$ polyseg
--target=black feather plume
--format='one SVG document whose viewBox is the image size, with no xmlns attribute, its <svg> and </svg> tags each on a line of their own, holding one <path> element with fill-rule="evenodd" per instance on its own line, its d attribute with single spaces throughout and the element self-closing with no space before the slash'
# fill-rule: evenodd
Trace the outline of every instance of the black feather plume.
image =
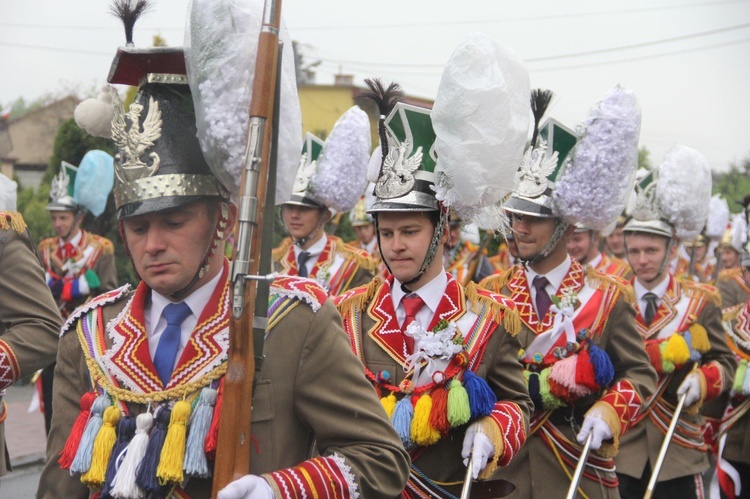
<svg viewBox="0 0 750 499">
<path fill-rule="evenodd" d="M 133 46 L 133 33 L 134 25 L 141 15 L 145 13 L 151 8 L 151 4 L 149 0 L 114 0 L 110 8 L 111 12 L 122 21 L 125 29 L 126 41 L 127 45 Z"/>
<path fill-rule="evenodd" d="M 387 139 L 385 123 L 385 119 L 399 101 L 403 99 L 404 93 L 399 83 L 391 82 L 386 89 L 381 80 L 377 79 L 364 79 L 365 83 L 370 90 L 362 92 L 359 96 L 371 99 L 376 105 L 380 114 L 379 125 L 379 134 L 381 145 L 382 158 L 384 160 L 387 155 L 388 151 Z"/>
<path fill-rule="evenodd" d="M 553 96 L 553 92 L 545 89 L 534 89 L 531 93 L 531 107 L 534 118 L 534 129 L 531 142 L 532 148 L 535 147 L 539 132 L 539 126 L 542 119 Z"/>
</svg>

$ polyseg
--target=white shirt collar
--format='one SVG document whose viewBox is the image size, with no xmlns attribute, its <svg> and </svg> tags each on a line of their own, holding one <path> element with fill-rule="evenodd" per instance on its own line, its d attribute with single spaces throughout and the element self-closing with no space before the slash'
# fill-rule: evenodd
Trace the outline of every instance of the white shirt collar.
<svg viewBox="0 0 750 499">
<path fill-rule="evenodd" d="M 548 279 L 549 283 L 546 288 L 550 296 L 554 295 L 558 290 L 569 270 L 572 263 L 571 257 L 567 254 L 562 263 L 550 271 L 543 275 Z M 533 286 L 531 284 L 537 275 L 542 275 L 536 272 L 528 265 L 526 269 L 526 274 L 530 288 L 534 290 Z"/>
<path fill-rule="evenodd" d="M 324 231 L 321 238 L 307 249 L 303 250 L 297 245 L 293 243 L 293 248 L 295 255 L 295 259 L 298 259 L 299 253 L 306 251 L 311 255 L 307 262 L 312 266 L 308 267 L 311 268 L 317 260 L 317 257 L 321 254 L 324 249 L 328 239 Z M 311 264 L 308 262 L 313 262 Z"/>
<path fill-rule="evenodd" d="M 586 265 L 593 268 L 597 268 L 603 257 L 601 252 L 598 252 L 596 256 L 589 261 Z"/>
<path fill-rule="evenodd" d="M 445 270 L 442 268 L 438 275 L 413 293 L 419 295 L 433 314 L 434 314 L 445 292 L 448 280 Z M 402 311 L 401 300 L 408 293 L 405 293 L 400 282 L 394 278 L 393 286 L 391 290 L 391 295 L 393 300 L 394 310 L 400 307 Z"/>
<path fill-rule="evenodd" d="M 636 276 L 634 280 L 634 284 L 633 286 L 635 294 L 639 302 L 644 301 L 643 297 L 646 293 L 650 292 L 656 295 L 658 300 L 661 300 L 665 293 L 669 285 L 671 279 L 671 275 L 667 275 L 667 277 L 653 289 L 651 290 L 646 289 Z"/>
</svg>

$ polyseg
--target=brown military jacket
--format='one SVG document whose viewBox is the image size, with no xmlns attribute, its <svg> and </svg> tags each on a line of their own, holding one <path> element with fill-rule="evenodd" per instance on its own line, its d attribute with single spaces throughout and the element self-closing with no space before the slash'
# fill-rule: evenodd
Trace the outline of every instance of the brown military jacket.
<svg viewBox="0 0 750 499">
<path fill-rule="evenodd" d="M 367 252 L 346 244 L 340 238 L 326 234 L 327 241 L 313 268 L 308 277 L 315 280 L 325 288 L 331 297 L 337 296 L 353 288 L 369 283 L 378 269 L 378 264 Z M 293 244 L 290 238 L 286 238 L 279 247 L 275 248 L 273 252 L 273 261 L 274 271 L 288 275 L 298 275 L 297 265 Z"/>
<path fill-rule="evenodd" d="M 62 315 L 66 317 L 75 309 L 91 297 L 118 288 L 113 245 L 110 240 L 82 229 L 80 240 L 69 250 L 65 250 L 58 237 L 46 238 L 39 243 L 38 251 L 46 272 L 46 279 L 52 290 Z M 95 288 L 92 284 L 92 278 L 99 283 Z M 92 272 L 96 277 L 92 277 Z"/>
<path fill-rule="evenodd" d="M 539 498 L 564 497 L 581 452 L 576 436 L 587 411 L 595 405 L 611 428 L 614 439 L 603 444 L 599 451 L 590 453 L 579 488 L 589 497 L 619 498 L 613 457 L 637 414 L 643 400 L 653 392 L 656 376 L 635 330 L 632 290 L 626 283 L 615 277 L 602 275 L 591 269 L 587 271 L 576 260 L 571 260 L 571 265 L 557 292 L 557 298 L 569 301 L 573 309 L 568 312 L 576 337 L 572 345 L 563 332 L 545 353 L 529 357 L 537 340 L 553 331 L 557 313 L 551 309 L 540 321 L 534 308 L 525 271 L 517 266 L 513 272 L 488 278 L 481 284 L 493 290 L 501 290 L 515 301 L 522 320 L 522 330 L 518 336 L 522 346 L 531 397 L 535 404 L 529 439 L 515 460 L 498 472 L 497 476 L 512 481 L 518 488 L 509 498 Z M 613 369 L 613 376 L 605 386 L 552 383 L 557 363 L 575 358 L 577 370 L 587 352 L 593 351 L 592 344 L 607 354 Z M 576 341 L 581 348 L 572 356 L 569 349 Z"/>
<path fill-rule="evenodd" d="M 731 410 L 723 422 L 727 432 L 727 436 L 724 447 L 722 457 L 730 461 L 742 463 L 750 466 L 750 392 L 746 391 L 750 384 L 747 380 L 750 375 L 747 370 L 738 369 L 735 376 Z M 740 362 L 746 363 L 750 362 L 750 300 L 745 303 L 725 310 L 723 316 L 728 344 Z M 742 480 L 744 486 L 747 480 Z M 740 377 L 744 371 L 744 377 Z"/>
<path fill-rule="evenodd" d="M 498 399 L 489 418 L 502 436 L 502 444 L 495 443 L 497 464 L 504 466 L 515 458 L 526 437 L 531 404 L 517 359 L 519 344 L 516 338 L 518 319 L 513 303 L 506 298 L 476 287 L 473 283 L 464 289 L 450 274 L 446 274 L 448 283 L 430 326 L 432 331 L 441 319 L 453 323 L 464 336 L 463 347 L 469 359 L 469 366 L 478 378 L 484 378 Z M 377 278 L 368 286 L 357 288 L 339 297 L 337 302 L 352 349 L 364 363 L 366 373 L 383 398 L 393 393 L 398 400 L 406 400 L 412 403 L 417 395 L 437 399 L 436 391 L 441 388 L 434 374 L 431 383 L 421 384 L 412 380 L 413 371 L 406 372 L 407 352 L 406 341 L 397 321 L 390 289 L 394 281 L 391 275 L 386 281 Z M 466 424 L 441 431 L 440 438 L 429 444 L 417 444 L 410 435 L 407 442 L 412 460 L 412 471 L 403 497 L 425 497 L 429 494 L 441 494 L 440 485 L 463 482 L 466 469 L 462 462 L 461 453 Z M 445 381 L 454 374 L 452 359 L 439 373 Z M 413 392 L 404 386 L 418 386 Z M 415 431 L 412 421 L 411 432 Z"/>
<path fill-rule="evenodd" d="M 293 277 L 279 278 L 272 286 L 269 313 L 269 325 L 263 353 L 265 357 L 253 400 L 251 473 L 264 476 L 275 490 L 287 488 L 298 494 L 327 496 L 333 487 L 350 492 L 356 487 L 362 497 L 394 497 L 399 493 L 408 475 L 408 458 L 362 371 L 362 366 L 349 350 L 339 316 L 321 288 L 310 280 Z M 118 380 L 132 389 L 111 394 L 138 399 L 121 407 L 134 415 L 144 412 L 149 389 L 164 390 L 152 364 L 145 335 L 128 326 L 138 322 L 139 293 L 149 293 L 142 284 L 133 295 L 119 290 L 98 298 L 77 312 L 62 338 L 55 375 L 54 416 L 47 449 L 48 461 L 41 478 L 38 494 L 40 498 L 89 498 L 89 490 L 75 477 L 59 467 L 56 461 L 79 411 L 79 398 L 91 388 L 89 371 L 82 346 L 80 327 L 101 313 L 102 324 L 111 324 L 105 337 L 109 360 L 104 363 L 118 372 Z M 179 390 L 189 382 L 195 390 L 218 379 L 226 365 L 228 316 L 229 310 L 228 285 L 220 285 L 201 316 L 166 388 Z M 210 497 L 211 480 L 190 478 L 184 492 L 190 497 Z M 132 333 L 124 349 L 113 346 L 112 336 L 119 340 Z M 129 369 L 137 363 L 144 367 L 140 370 Z M 309 459 L 314 450 L 320 457 Z M 331 480 L 319 480 L 327 474 Z M 111 321 L 119 316 L 123 321 Z"/>
<path fill-rule="evenodd" d="M 44 273 L 35 254 L 30 238 L 25 230 L 25 224 L 19 213 L 0 212 L 0 392 L 20 378 L 28 375 L 52 363 L 56 355 L 61 319 L 44 278 Z M 4 423 L 0 422 L 0 477 L 9 469 L 8 451 L 5 447 Z M 7 416 L 4 405 L 0 401 L 0 420 L 4 421 Z"/>
<path fill-rule="evenodd" d="M 618 472 L 637 478 L 641 477 L 647 462 L 654 466 L 677 402 L 676 390 L 693 367 L 689 358 L 676 366 L 672 363 L 673 372 L 668 372 L 664 342 L 676 334 L 683 336 L 690 332 L 688 347 L 697 350 L 699 338 L 707 338 L 709 344 L 701 347 L 701 356 L 697 366 L 705 383 L 705 401 L 714 400 L 730 388 L 736 366 L 736 361 L 726 342 L 721 322 L 721 314 L 718 305 L 720 299 L 714 287 L 689 281 L 681 281 L 670 275 L 670 282 L 650 326 L 646 326 L 640 311 L 636 318 L 639 336 L 643 339 L 652 362 L 659 376 L 659 382 L 654 396 L 646 402 L 646 409 L 638 422 L 620 442 L 621 451 L 615 459 Z M 695 408 L 691 410 L 683 409 L 678 427 L 672 440 L 659 476 L 659 482 L 703 472 L 709 468 L 708 454 L 710 450 L 710 443 L 705 442 L 703 415 Z"/>
<path fill-rule="evenodd" d="M 721 306 L 725 309 L 744 303 L 750 298 L 750 288 L 744 280 L 740 267 L 739 268 L 725 269 L 720 271 L 717 281 L 717 287 L 721 296 Z"/>
</svg>

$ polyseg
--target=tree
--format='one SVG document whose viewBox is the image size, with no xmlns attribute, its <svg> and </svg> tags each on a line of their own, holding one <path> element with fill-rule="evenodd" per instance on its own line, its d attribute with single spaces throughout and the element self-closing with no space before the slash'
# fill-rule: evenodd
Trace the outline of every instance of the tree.
<svg viewBox="0 0 750 499">
<path fill-rule="evenodd" d="M 741 200 L 750 193 L 750 156 L 738 164 L 732 163 L 728 171 L 724 173 L 713 175 L 713 193 L 722 195 L 727 201 L 731 212 L 736 213 L 742 211 Z"/>
</svg>

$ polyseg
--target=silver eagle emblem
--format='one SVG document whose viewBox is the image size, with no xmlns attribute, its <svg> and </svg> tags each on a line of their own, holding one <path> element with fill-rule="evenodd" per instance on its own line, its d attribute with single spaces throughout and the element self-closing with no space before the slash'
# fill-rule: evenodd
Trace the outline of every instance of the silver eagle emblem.
<svg viewBox="0 0 750 499">
<path fill-rule="evenodd" d="M 300 158 L 300 162 L 293 186 L 293 193 L 305 193 L 316 169 L 317 165 L 317 160 L 314 160 L 307 164 L 308 153 L 304 153 Z"/>
<path fill-rule="evenodd" d="M 115 171 L 120 182 L 126 182 L 154 175 L 158 170 L 160 163 L 160 158 L 156 152 L 152 152 L 147 156 L 151 161 L 151 166 L 140 159 L 154 145 L 155 141 L 161 137 L 162 123 L 161 112 L 157 101 L 150 97 L 149 102 L 149 108 L 142 127 L 138 124 L 144 106 L 136 102 L 131 104 L 127 113 L 125 113 L 121 100 L 115 95 L 113 103 L 114 107 L 114 115 L 112 123 L 112 137 L 119 150 L 115 156 L 116 164 Z"/>
<path fill-rule="evenodd" d="M 549 183 L 548 176 L 554 172 L 558 161 L 558 154 L 555 150 L 552 155 L 546 158 L 547 142 L 540 139 L 540 143 L 538 147 L 534 148 L 528 148 L 523 157 L 521 165 L 518 172 L 519 178 L 518 194 L 525 197 L 534 198 L 543 194 L 547 188 Z"/>
<path fill-rule="evenodd" d="M 389 199 L 403 196 L 411 191 L 415 182 L 414 173 L 419 167 L 422 161 L 423 154 L 421 145 L 411 157 L 406 157 L 407 152 L 410 148 L 410 142 L 406 141 L 397 147 L 392 147 L 384 161 L 381 174 L 376 184 L 375 193 L 380 199 Z"/>
</svg>

